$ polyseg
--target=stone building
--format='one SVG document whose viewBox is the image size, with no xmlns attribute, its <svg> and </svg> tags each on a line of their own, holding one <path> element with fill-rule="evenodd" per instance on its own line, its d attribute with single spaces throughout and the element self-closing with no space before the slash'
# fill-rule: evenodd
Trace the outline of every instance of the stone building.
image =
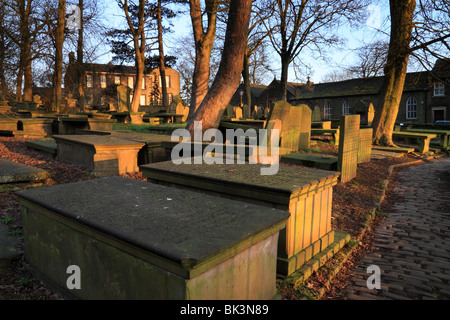
<svg viewBox="0 0 450 320">
<path fill-rule="evenodd" d="M 363 79 L 353 79 L 337 82 L 301 85 L 296 87 L 297 96 L 288 100 L 292 104 L 299 104 L 303 103 L 309 105 L 312 109 L 316 106 L 320 107 L 322 120 L 338 119 L 341 115 L 352 114 L 360 114 L 362 124 L 367 123 L 367 115 L 368 107 L 372 103 L 375 108 L 375 113 L 380 104 L 379 93 L 384 77 L 372 77 Z M 439 120 L 450 120 L 450 59 L 439 59 L 431 71 L 416 72 L 407 74 L 396 122 L 406 124 L 422 124 L 433 123 Z"/>
<path fill-rule="evenodd" d="M 104 106 L 111 103 L 117 107 L 117 85 L 126 85 L 133 90 L 136 77 L 136 70 L 134 66 L 113 65 L 111 62 L 107 64 L 86 63 L 83 65 L 85 73 L 84 91 L 87 105 L 96 106 Z M 159 68 L 155 68 L 145 73 L 140 99 L 140 106 L 157 105 L 162 105 L 162 101 L 161 82 Z M 73 52 L 69 56 L 69 62 L 64 81 L 64 90 L 66 95 L 72 93 L 75 98 L 77 95 L 76 83 L 77 65 Z M 166 67 L 166 81 L 169 100 L 169 105 L 175 96 L 179 95 L 180 91 L 180 76 L 178 72 L 172 68 Z M 132 99 L 132 90 L 129 98 Z"/>
</svg>

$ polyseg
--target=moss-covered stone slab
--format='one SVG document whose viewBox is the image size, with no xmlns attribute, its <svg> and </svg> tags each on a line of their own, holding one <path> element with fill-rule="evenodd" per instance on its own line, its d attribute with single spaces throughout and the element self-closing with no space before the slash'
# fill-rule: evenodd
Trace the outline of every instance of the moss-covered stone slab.
<svg viewBox="0 0 450 320">
<path fill-rule="evenodd" d="M 276 253 L 278 233 L 284 226 L 289 212 L 206 195 L 197 192 L 182 190 L 119 177 L 107 177 L 18 192 L 22 210 L 25 246 L 25 259 L 31 268 L 62 290 L 82 299 L 272 299 L 276 293 Z M 81 290 L 68 290 L 66 283 L 69 276 L 66 271 L 69 265 L 77 265 L 81 271 Z"/>
<path fill-rule="evenodd" d="M 291 153 L 286 155 L 282 155 L 280 161 L 287 163 L 300 165 L 310 167 L 327 170 L 332 170 L 337 171 L 337 157 L 333 156 L 328 156 L 308 154 L 298 153 Z"/>
<path fill-rule="evenodd" d="M 57 144 L 54 139 L 46 139 L 44 140 L 43 140 L 26 141 L 25 144 L 28 148 L 33 149 L 44 152 L 53 156 L 56 156 L 57 152 Z"/>
<path fill-rule="evenodd" d="M 46 171 L 27 166 L 22 164 L 18 163 L 5 159 L 0 158 L 0 183 L 4 184 L 24 182 L 34 182 L 43 181 L 48 178 L 48 174 Z"/>
<path fill-rule="evenodd" d="M 93 172 L 97 176 L 101 176 L 118 175 L 130 172 L 138 172 L 139 170 L 137 159 L 138 152 L 146 145 L 143 143 L 121 139 L 113 138 L 113 135 L 108 136 L 92 135 L 54 135 L 53 137 L 57 144 L 57 154 L 58 160 L 67 162 L 85 167 Z"/>
<path fill-rule="evenodd" d="M 284 230 L 280 234 L 278 257 L 283 260 L 279 264 L 284 266 L 278 272 L 292 271 L 292 265 L 298 266 L 296 255 L 320 238 L 331 231 L 332 186 L 337 185 L 338 172 L 309 168 L 280 165 L 277 173 L 273 175 L 261 175 L 262 164 L 216 164 L 212 165 L 202 164 L 174 164 L 170 161 L 140 166 L 142 174 L 151 182 L 188 189 L 247 202 L 261 204 L 268 207 L 277 208 L 290 211 L 291 215 Z"/>
</svg>

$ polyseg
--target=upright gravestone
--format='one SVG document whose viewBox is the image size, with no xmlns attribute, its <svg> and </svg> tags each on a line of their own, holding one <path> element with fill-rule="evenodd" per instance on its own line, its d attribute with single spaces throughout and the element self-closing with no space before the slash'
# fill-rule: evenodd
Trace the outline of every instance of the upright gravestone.
<svg viewBox="0 0 450 320">
<path fill-rule="evenodd" d="M 302 114 L 300 119 L 298 120 L 300 121 L 299 126 L 299 133 L 300 131 L 299 137 L 298 150 L 307 149 L 311 148 L 310 147 L 311 131 L 311 121 L 312 117 L 311 110 L 307 105 L 299 105 L 298 107 L 302 108 Z"/>
<path fill-rule="evenodd" d="M 293 152 L 303 149 L 309 148 L 310 144 L 311 113 L 310 108 L 306 105 L 292 106 L 288 103 L 284 101 L 280 101 L 275 104 L 270 115 L 269 122 L 275 120 L 280 120 L 281 124 L 280 139 L 280 147 L 289 149 Z"/>
<path fill-rule="evenodd" d="M 374 107 L 372 103 L 370 103 L 368 108 L 367 115 L 367 123 L 368 121 L 367 125 L 370 126 L 371 126 L 373 121 L 375 112 Z"/>
<path fill-rule="evenodd" d="M 319 106 L 315 106 L 313 111 L 312 114 L 312 122 L 320 122 L 321 120 L 321 113 L 320 108 Z"/>
<path fill-rule="evenodd" d="M 237 119 L 241 119 L 243 116 L 242 108 L 239 107 L 235 107 L 234 110 L 235 114 L 235 118 Z"/>
<path fill-rule="evenodd" d="M 129 94 L 131 90 L 130 88 L 124 85 L 119 85 L 117 88 L 118 100 L 118 104 L 117 111 L 120 112 L 126 112 L 130 111 L 130 105 Z"/>
<path fill-rule="evenodd" d="M 361 128 L 359 134 L 358 159 L 358 164 L 362 163 L 369 162 L 371 161 L 372 147 L 372 141 L 373 129 L 371 128 Z"/>
<path fill-rule="evenodd" d="M 173 113 L 179 114 L 183 114 L 184 110 L 184 105 L 183 107 L 182 103 L 178 103 L 175 108 L 175 112 Z"/>
<path fill-rule="evenodd" d="M 342 183 L 347 182 L 356 177 L 358 160 L 359 135 L 360 127 L 360 115 L 347 115 L 345 116 L 341 116 L 340 123 L 340 131 L 338 159 L 338 171 L 341 171 L 340 179 Z"/>
</svg>

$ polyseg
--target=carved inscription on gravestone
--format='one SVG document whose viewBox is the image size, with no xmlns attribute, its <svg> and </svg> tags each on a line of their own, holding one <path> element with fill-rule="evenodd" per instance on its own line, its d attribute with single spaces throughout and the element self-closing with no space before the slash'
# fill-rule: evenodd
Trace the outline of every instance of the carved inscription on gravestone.
<svg viewBox="0 0 450 320">
<path fill-rule="evenodd" d="M 346 116 L 341 116 L 340 123 L 340 131 L 338 161 L 338 169 L 341 173 L 340 180 L 344 183 L 353 179 L 356 175 L 358 160 L 359 135 L 360 125 L 360 115 L 348 115 Z"/>
</svg>

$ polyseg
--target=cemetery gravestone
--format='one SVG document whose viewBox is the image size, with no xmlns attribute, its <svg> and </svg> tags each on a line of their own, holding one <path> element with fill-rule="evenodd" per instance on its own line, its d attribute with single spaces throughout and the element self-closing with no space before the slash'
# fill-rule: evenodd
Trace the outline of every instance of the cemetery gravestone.
<svg viewBox="0 0 450 320">
<path fill-rule="evenodd" d="M 368 121 L 367 125 L 370 126 L 371 126 L 373 121 L 375 112 L 374 107 L 372 103 L 370 103 L 368 108 L 367 115 L 367 123 Z"/>
<path fill-rule="evenodd" d="M 279 231 L 284 227 L 289 216 L 288 212 L 197 193 L 119 177 L 108 177 L 46 187 L 17 193 L 22 208 L 26 264 L 29 269 L 43 276 L 61 291 L 79 299 L 141 299 L 176 300 L 273 299 L 276 295 L 276 262 Z M 81 287 L 76 290 L 67 290 L 67 267 L 75 263 L 81 270 Z"/>
<path fill-rule="evenodd" d="M 310 108 L 306 105 L 300 105 L 299 108 L 302 108 L 302 114 L 300 120 L 299 129 L 300 133 L 299 140 L 298 150 L 307 149 L 311 148 L 310 147 L 311 131 L 311 112 Z"/>
<path fill-rule="evenodd" d="M 372 141 L 373 129 L 371 128 L 361 128 L 359 134 L 358 156 L 358 164 L 362 163 L 369 162 L 371 161 L 372 147 Z"/>
<path fill-rule="evenodd" d="M 128 87 L 124 85 L 119 85 L 118 87 L 117 85 L 118 103 L 118 112 L 126 112 L 130 111 L 130 103 L 129 96 L 131 89 Z"/>
<path fill-rule="evenodd" d="M 238 107 L 235 107 L 234 110 L 235 118 L 237 119 L 241 119 L 243 117 L 242 108 Z"/>
<path fill-rule="evenodd" d="M 319 106 L 315 106 L 312 114 L 312 122 L 320 122 L 321 120 L 321 113 L 320 108 Z"/>
<path fill-rule="evenodd" d="M 342 183 L 347 182 L 356 177 L 358 160 L 358 153 L 360 130 L 360 115 L 347 115 L 345 116 L 341 116 L 340 123 L 340 136 L 339 140 L 338 163 L 338 169 L 341 173 L 340 179 Z"/>
<path fill-rule="evenodd" d="M 325 170 L 286 166 L 281 165 L 276 175 L 261 175 L 260 170 L 263 165 L 259 164 L 174 164 L 171 160 L 147 165 L 139 166 L 143 176 L 147 178 L 149 182 L 191 190 L 237 200 L 290 211 L 291 215 L 287 222 L 285 230 L 280 231 L 278 255 L 278 274 L 288 275 L 305 266 L 310 260 L 319 255 L 326 256 L 329 249 L 333 247 L 335 231 L 331 229 L 332 188 L 337 182 L 339 173 Z"/>
</svg>

